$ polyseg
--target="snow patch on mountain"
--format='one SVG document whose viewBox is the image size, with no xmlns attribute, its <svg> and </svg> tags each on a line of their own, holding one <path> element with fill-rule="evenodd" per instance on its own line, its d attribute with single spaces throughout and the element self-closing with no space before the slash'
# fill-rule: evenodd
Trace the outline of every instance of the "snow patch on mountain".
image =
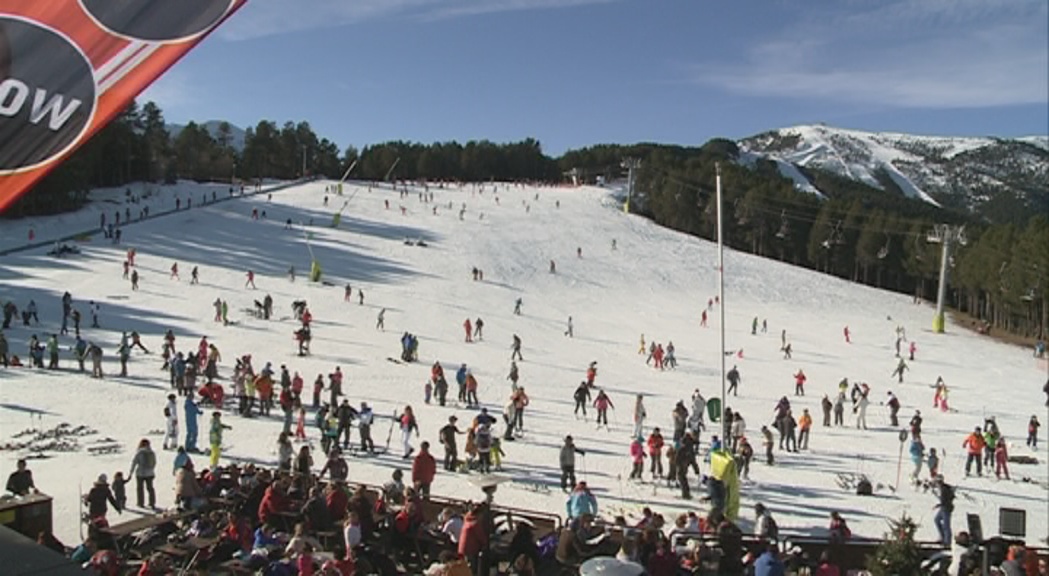
<svg viewBox="0 0 1049 576">
<path fill-rule="evenodd" d="M 799 189 L 808 189 L 784 165 L 796 172 L 798 167 L 830 171 L 881 190 L 897 187 L 905 195 L 938 206 L 947 198 L 958 198 L 962 204 L 973 210 L 993 194 L 1011 193 L 1026 201 L 1037 195 L 1037 182 L 1049 174 L 1049 136 L 1034 136 L 1012 139 L 984 137 L 938 137 L 886 132 L 876 133 L 818 125 L 800 125 L 762 133 L 739 141 L 741 163 L 752 165 L 758 157 L 771 160 L 781 167 L 780 172 L 793 180 Z M 798 173 L 807 185 L 812 186 L 802 173 Z"/>
</svg>

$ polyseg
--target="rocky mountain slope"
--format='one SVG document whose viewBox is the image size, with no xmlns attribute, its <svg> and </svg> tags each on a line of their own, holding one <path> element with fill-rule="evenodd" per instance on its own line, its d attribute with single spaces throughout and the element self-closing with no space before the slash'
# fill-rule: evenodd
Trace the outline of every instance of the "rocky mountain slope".
<svg viewBox="0 0 1049 576">
<path fill-rule="evenodd" d="M 821 194 L 805 174 L 812 170 L 830 171 L 879 189 L 901 194 L 939 206 L 961 208 L 992 219 L 1000 219 L 1007 214 L 1049 208 L 1049 136 L 1037 136 L 1015 139 L 972 137 L 938 137 L 891 133 L 874 133 L 816 125 L 803 125 L 765 132 L 739 141 L 741 163 L 750 164 L 760 159 L 774 162 L 784 176 L 792 179 L 798 189 Z"/>
</svg>

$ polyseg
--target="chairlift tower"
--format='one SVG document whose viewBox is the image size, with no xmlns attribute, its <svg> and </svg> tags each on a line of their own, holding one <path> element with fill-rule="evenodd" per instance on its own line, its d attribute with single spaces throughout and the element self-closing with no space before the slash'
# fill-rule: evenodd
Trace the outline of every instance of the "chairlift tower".
<svg viewBox="0 0 1049 576">
<path fill-rule="evenodd" d="M 931 243 L 942 244 L 940 272 L 935 315 L 933 321 L 933 332 L 942 334 L 945 330 L 944 304 L 946 297 L 947 280 L 948 268 L 951 256 L 951 250 L 954 244 L 965 246 L 967 242 L 964 226 L 954 226 L 946 224 L 935 225 L 926 240 Z"/>
<path fill-rule="evenodd" d="M 633 194 L 636 181 L 636 170 L 640 168 L 642 162 L 637 158 L 625 158 L 620 165 L 628 171 L 628 179 L 627 198 L 624 207 L 624 213 L 630 213 L 630 201 Z"/>
</svg>

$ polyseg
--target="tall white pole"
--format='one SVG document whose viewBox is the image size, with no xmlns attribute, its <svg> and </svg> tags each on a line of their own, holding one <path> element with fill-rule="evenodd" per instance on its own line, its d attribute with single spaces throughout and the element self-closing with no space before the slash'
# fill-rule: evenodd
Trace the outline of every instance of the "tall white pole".
<svg viewBox="0 0 1049 576">
<path fill-rule="evenodd" d="M 720 353 L 721 393 L 721 402 L 722 442 L 728 437 L 728 424 L 724 415 L 727 401 L 726 394 L 726 363 L 725 356 L 726 344 L 725 340 L 726 328 L 724 285 L 724 261 L 722 197 L 720 165 L 716 163 L 716 192 L 717 214 L 718 278 L 718 291 L 720 326 Z"/>
</svg>

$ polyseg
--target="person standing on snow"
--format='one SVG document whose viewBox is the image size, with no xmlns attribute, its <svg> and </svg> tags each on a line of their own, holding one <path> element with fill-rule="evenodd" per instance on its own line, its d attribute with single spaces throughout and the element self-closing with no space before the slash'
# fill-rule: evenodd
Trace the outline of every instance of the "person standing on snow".
<svg viewBox="0 0 1049 576">
<path fill-rule="evenodd" d="M 831 412 L 833 407 L 833 403 L 829 399 L 828 395 L 825 394 L 821 401 L 821 407 L 823 414 L 823 426 L 827 427 L 831 426 Z"/>
<path fill-rule="evenodd" d="M 472 325 L 471 320 L 468 318 L 464 321 L 463 326 L 465 333 L 465 343 L 472 343 Z"/>
<path fill-rule="evenodd" d="M 572 316 L 569 316 L 567 322 L 567 328 L 564 335 L 570 338 L 574 337 Z"/>
<path fill-rule="evenodd" d="M 178 409 L 176 403 L 176 394 L 169 394 L 167 397 L 168 401 L 164 409 L 165 423 L 165 434 L 162 447 L 165 450 L 178 448 Z"/>
<path fill-rule="evenodd" d="M 517 359 L 523 361 L 523 357 L 521 353 L 521 349 L 522 343 L 520 337 L 514 333 L 512 343 L 512 349 L 511 360 Z"/>
<path fill-rule="evenodd" d="M 376 329 L 383 331 L 385 330 L 384 325 L 384 319 L 386 308 L 382 308 L 378 314 L 377 318 Z"/>
<path fill-rule="evenodd" d="M 898 363 L 896 367 L 890 376 L 891 377 L 898 376 L 898 382 L 902 384 L 903 382 L 903 372 L 909 369 L 903 358 L 900 358 Z"/>
<path fill-rule="evenodd" d="M 994 452 L 995 466 L 995 475 L 999 480 L 1003 474 L 1006 480 L 1010 479 L 1008 468 L 1008 455 L 1006 443 L 1003 437 L 998 437 Z"/>
<path fill-rule="evenodd" d="M 202 415 L 203 411 L 199 407 L 194 400 L 193 394 L 193 390 L 187 390 L 184 406 L 186 426 L 186 437 L 184 445 L 187 452 L 198 452 L 197 443 L 198 432 L 197 419 L 198 415 Z"/>
<path fill-rule="evenodd" d="M 811 426 L 812 426 L 812 419 L 808 409 L 805 408 L 802 415 L 798 421 L 798 427 L 800 431 L 797 444 L 799 450 L 807 450 Z"/>
<path fill-rule="evenodd" d="M 253 270 L 248 270 L 246 276 L 247 279 L 245 285 L 246 289 L 249 285 L 252 289 L 256 289 L 254 281 L 255 276 Z"/>
<path fill-rule="evenodd" d="M 483 329 L 484 323 L 482 318 L 478 317 L 474 323 L 474 338 L 479 341 L 483 339 Z"/>
<path fill-rule="evenodd" d="M 652 475 L 652 480 L 655 481 L 662 478 L 664 473 L 662 462 L 662 451 L 665 443 L 659 428 L 655 427 L 647 440 L 648 453 L 651 463 L 650 471 Z"/>
<path fill-rule="evenodd" d="M 938 503 L 935 507 L 937 512 L 934 518 L 934 523 L 939 533 L 941 544 L 945 547 L 950 547 L 952 542 L 951 521 L 951 515 L 954 509 L 955 492 L 954 487 L 944 482 L 942 476 L 937 476 L 934 485 L 934 492 L 938 498 Z"/>
<path fill-rule="evenodd" d="M 843 331 L 844 339 L 847 344 L 851 343 L 850 335 L 850 331 L 848 325 L 846 325 L 843 329 Z"/>
<path fill-rule="evenodd" d="M 468 369 L 466 364 L 462 363 L 456 373 L 456 381 L 458 385 L 458 392 L 457 401 L 465 404 L 467 400 L 466 383 Z"/>
<path fill-rule="evenodd" d="M 564 440 L 564 443 L 559 452 L 559 463 L 561 471 L 561 477 L 560 482 L 562 491 L 567 492 L 570 486 L 577 486 L 575 471 L 575 454 L 585 456 L 586 452 L 576 447 L 572 435 L 567 435 Z"/>
<path fill-rule="evenodd" d="M 178 271 L 178 266 L 177 262 L 172 264 L 170 271 L 171 271 L 170 275 L 170 279 L 177 281 L 181 280 L 180 279 Z"/>
<path fill-rule="evenodd" d="M 639 438 L 643 437 L 643 427 L 647 414 L 643 402 L 643 394 L 637 394 L 636 398 L 633 416 L 634 427 L 633 434 L 634 437 Z"/>
<path fill-rule="evenodd" d="M 573 397 L 575 402 L 574 415 L 578 418 L 579 411 L 582 410 L 584 421 L 587 418 L 586 409 L 591 397 L 590 392 L 590 388 L 585 381 L 582 381 L 575 391 Z"/>
<path fill-rule="evenodd" d="M 448 417 L 448 424 L 441 428 L 439 432 L 439 439 L 444 449 L 444 455 L 443 464 L 445 470 L 453 472 L 457 471 L 458 465 L 458 453 L 455 435 L 464 433 L 456 427 L 457 417 L 453 415 Z"/>
<path fill-rule="evenodd" d="M 773 458 L 773 452 L 774 440 L 771 432 L 766 425 L 762 425 L 761 432 L 763 439 L 763 445 L 765 448 L 767 465 L 772 466 L 774 461 Z"/>
<path fill-rule="evenodd" d="M 870 402 L 868 398 L 868 394 L 864 393 L 859 396 L 856 408 L 857 412 L 856 427 L 859 428 L 867 429 L 866 412 Z"/>
<path fill-rule="evenodd" d="M 593 403 L 593 405 L 597 411 L 597 423 L 599 428 L 603 423 L 607 429 L 608 427 L 607 411 L 610 408 L 614 409 L 614 406 L 610 399 L 603 390 L 599 390 L 598 394 Z"/>
<path fill-rule="evenodd" d="M 971 468 L 974 461 L 976 463 L 977 475 L 982 477 L 982 453 L 985 446 L 985 442 L 980 427 L 975 427 L 974 432 L 967 436 L 961 447 L 967 448 L 968 453 L 965 468 L 965 473 L 967 477 L 971 475 Z"/>
<path fill-rule="evenodd" d="M 1032 415 L 1028 425 L 1028 432 L 1026 444 L 1028 446 L 1037 451 L 1038 432 L 1041 425 L 1036 415 Z"/>
<path fill-rule="evenodd" d="M 417 439 L 419 435 L 419 428 L 410 405 L 406 405 L 401 415 L 397 416 L 400 426 L 402 437 L 402 442 L 404 449 L 404 454 L 402 458 L 406 460 L 410 458 L 414 450 L 410 443 L 411 435 L 414 430 Z"/>
<path fill-rule="evenodd" d="M 890 413 L 890 425 L 893 427 L 898 427 L 898 414 L 900 407 L 900 402 L 890 390 L 887 394 L 889 397 L 885 404 L 889 407 Z"/>
<path fill-rule="evenodd" d="M 522 297 L 521 299 L 520 297 L 516 299 L 513 313 L 515 314 L 513 315 L 521 315 Z"/>
<path fill-rule="evenodd" d="M 737 396 L 737 389 L 741 379 L 741 377 L 736 365 L 733 365 L 732 369 L 726 374 L 726 378 L 730 384 L 725 394 L 731 393 L 735 396 Z"/>
<path fill-rule="evenodd" d="M 358 414 L 358 427 L 361 440 L 361 450 L 370 454 L 375 454 L 375 446 L 371 434 L 371 429 L 374 419 L 374 414 L 372 410 L 366 402 L 362 402 Z"/>
<path fill-rule="evenodd" d="M 140 442 L 131 465 L 129 476 L 134 476 L 136 483 L 136 501 L 139 508 L 144 508 L 144 487 L 149 497 L 149 508 L 154 509 L 156 505 L 156 495 L 153 484 L 155 476 L 156 456 L 151 447 L 148 439 L 143 438 Z"/>
<path fill-rule="evenodd" d="M 794 376 L 795 382 L 795 396 L 804 396 L 804 385 L 807 379 L 806 375 L 804 373 L 800 368 Z"/>
<path fill-rule="evenodd" d="M 209 434 L 210 452 L 210 466 L 212 470 L 216 470 L 220 457 L 222 448 L 223 432 L 225 430 L 231 429 L 231 427 L 221 422 L 221 411 L 215 411 L 212 415 Z"/>
<path fill-rule="evenodd" d="M 834 414 L 834 426 L 844 426 L 844 406 L 846 399 L 845 393 L 839 393 L 839 394 L 835 401 L 833 406 Z"/>
<path fill-rule="evenodd" d="M 923 443 L 919 437 L 912 437 L 908 450 L 911 459 L 914 466 L 914 469 L 911 475 L 912 482 L 917 482 L 919 479 L 925 455 L 925 448 Z"/>
<path fill-rule="evenodd" d="M 629 479 L 634 480 L 643 480 L 642 476 L 644 468 L 644 464 L 645 452 L 643 444 L 643 438 L 637 435 L 630 443 L 629 451 L 632 463 L 632 470 Z"/>
<path fill-rule="evenodd" d="M 58 358 L 59 360 L 57 334 L 51 334 L 47 341 L 46 347 L 49 355 L 49 359 L 48 370 L 55 370 L 59 369 Z"/>
</svg>

